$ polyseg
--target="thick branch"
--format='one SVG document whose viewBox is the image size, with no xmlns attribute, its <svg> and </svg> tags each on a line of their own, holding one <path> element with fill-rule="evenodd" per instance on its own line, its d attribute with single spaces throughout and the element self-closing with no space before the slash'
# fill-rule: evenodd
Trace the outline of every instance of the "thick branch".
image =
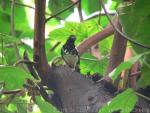
<svg viewBox="0 0 150 113">
<path fill-rule="evenodd" d="M 110 72 L 115 68 L 122 62 L 123 62 L 126 48 L 127 42 L 126 38 L 125 40 L 124 37 L 117 32 L 115 30 L 115 36 L 113 42 L 112 48 L 110 56 L 108 69 L 107 72 L 108 74 Z M 119 21 L 118 19 L 116 27 L 121 31 L 121 29 L 122 29 L 120 24 Z M 116 85 L 117 85 L 119 81 L 119 77 L 116 81 Z"/>
<path fill-rule="evenodd" d="M 45 50 L 45 8 L 46 0 L 35 0 L 35 17 L 34 32 L 34 62 L 37 62 L 36 66 L 35 66 L 39 75 L 43 81 L 44 82 L 46 82 L 48 77 L 49 64 L 48 66 Z"/>
<path fill-rule="evenodd" d="M 113 30 L 112 26 L 109 25 L 108 27 L 99 32 L 92 36 L 88 38 L 80 44 L 77 48 L 80 54 L 84 53 L 85 52 L 91 47 L 100 41 L 104 39 L 112 34 L 113 34 L 114 30 Z"/>
</svg>

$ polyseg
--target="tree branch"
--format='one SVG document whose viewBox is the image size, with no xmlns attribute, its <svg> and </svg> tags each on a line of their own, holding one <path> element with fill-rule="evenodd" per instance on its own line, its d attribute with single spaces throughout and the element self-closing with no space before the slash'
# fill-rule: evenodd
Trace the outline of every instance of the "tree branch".
<svg viewBox="0 0 150 113">
<path fill-rule="evenodd" d="M 124 39 L 124 37 L 117 32 L 115 31 L 113 43 L 111 52 L 110 56 L 109 63 L 107 71 L 107 74 L 106 75 L 109 73 L 115 68 L 122 62 L 124 61 L 124 57 L 126 49 L 127 41 L 128 40 Z M 122 28 L 120 23 L 119 22 L 118 18 L 117 21 L 116 27 L 121 31 Z M 117 87 L 120 80 L 120 75 L 115 81 L 115 83 L 114 83 L 116 87 Z"/>
<path fill-rule="evenodd" d="M 35 66 L 36 70 L 37 70 L 38 74 L 42 80 L 43 82 L 47 84 L 48 83 L 49 67 L 46 56 L 45 49 L 45 10 L 46 0 L 35 0 L 35 15 L 34 32 L 34 62 L 37 62 Z"/>
<path fill-rule="evenodd" d="M 99 32 L 88 38 L 82 42 L 77 46 L 77 48 L 79 52 L 79 54 L 83 54 L 85 52 L 91 47 L 100 41 L 113 34 L 114 30 L 113 30 L 112 26 L 108 25 L 106 28 Z"/>
<path fill-rule="evenodd" d="M 78 12 L 79 14 L 80 22 L 82 22 L 84 20 L 83 17 L 81 4 L 81 0 L 80 0 L 78 4 L 77 5 Z M 77 1 L 78 1 L 79 0 L 77 0 Z"/>
</svg>

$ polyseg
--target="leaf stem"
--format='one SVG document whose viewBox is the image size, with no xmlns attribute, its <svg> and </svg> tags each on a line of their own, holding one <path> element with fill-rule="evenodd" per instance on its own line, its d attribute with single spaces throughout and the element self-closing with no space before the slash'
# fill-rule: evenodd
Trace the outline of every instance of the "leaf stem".
<svg viewBox="0 0 150 113">
<path fill-rule="evenodd" d="M 136 95 L 137 95 L 149 101 L 150 101 L 150 98 L 140 93 L 136 92 L 135 91 Z"/>
</svg>

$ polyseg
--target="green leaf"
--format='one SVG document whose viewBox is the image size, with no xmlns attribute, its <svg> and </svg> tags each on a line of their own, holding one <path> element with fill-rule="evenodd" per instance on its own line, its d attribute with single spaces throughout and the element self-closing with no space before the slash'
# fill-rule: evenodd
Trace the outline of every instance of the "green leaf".
<svg viewBox="0 0 150 113">
<path fill-rule="evenodd" d="M 22 32 L 26 32 L 25 31 L 30 29 L 31 31 L 31 29 L 28 22 L 27 17 L 25 10 L 25 8 L 24 7 L 16 6 L 15 5 L 14 11 L 15 11 L 14 15 L 15 13 L 14 17 L 15 29 Z M 19 0 L 20 2 L 21 3 L 22 3 L 21 0 Z"/>
<path fill-rule="evenodd" d="M 101 59 L 97 59 L 97 58 L 89 54 L 83 54 L 80 61 L 80 65 L 81 73 L 86 74 L 90 72 L 90 74 L 98 73 L 102 75 L 104 75 L 108 64 L 108 60 L 106 56 L 106 59 L 105 57 Z"/>
<path fill-rule="evenodd" d="M 23 85 L 26 78 L 31 78 L 31 76 L 29 76 L 29 74 L 25 72 L 25 71 L 18 67 L 6 66 L 1 66 L 0 69 L 0 81 L 4 81 L 6 83 L 5 88 L 7 89 L 11 89 L 9 90 L 15 89 L 22 88 L 22 84 Z"/>
<path fill-rule="evenodd" d="M 16 53 L 15 48 L 5 48 L 5 53 L 4 54 L 7 64 L 12 65 L 15 63 L 16 63 L 17 59 L 17 57 L 15 53 Z"/>
<path fill-rule="evenodd" d="M 50 35 L 50 39 L 56 40 L 60 39 L 59 40 L 64 42 L 71 34 L 71 33 L 67 31 L 69 30 L 64 28 L 60 28 L 55 30 L 54 30 L 50 32 L 49 37 Z"/>
<path fill-rule="evenodd" d="M 141 58 L 144 54 L 141 54 L 137 55 L 131 58 L 127 61 L 122 63 L 110 73 L 109 74 L 108 76 L 111 77 L 112 80 L 115 80 L 123 70 L 131 68 L 132 65 Z M 146 52 L 145 54 L 147 54 Z"/>
<path fill-rule="evenodd" d="M 54 30 L 51 32 L 50 31 L 49 37 L 50 35 L 50 39 L 56 40 L 60 39 L 58 40 L 64 43 L 65 41 L 66 43 L 66 41 L 70 35 L 75 35 L 77 37 L 77 41 L 75 42 L 80 42 L 87 37 L 91 36 L 92 35 L 101 30 L 101 28 L 100 30 L 101 26 L 99 26 L 96 20 L 89 20 L 91 21 L 87 21 L 82 23 L 70 22 L 66 22 L 65 26 L 61 28 Z"/>
<path fill-rule="evenodd" d="M 48 6 L 50 10 L 52 13 L 52 15 L 57 13 L 61 11 L 65 8 L 72 4 L 71 0 L 49 0 Z M 67 17 L 73 12 L 74 8 L 75 7 L 72 7 L 70 8 L 64 12 L 59 15 L 58 16 L 58 17 L 65 18 Z"/>
<path fill-rule="evenodd" d="M 29 25 L 27 20 L 27 16 L 25 10 L 25 8 L 18 5 L 14 5 L 14 17 L 15 31 L 17 31 L 17 36 L 20 35 L 20 32 L 25 32 L 27 30 L 31 29 Z M 0 32 L 9 34 L 10 32 L 10 22 L 11 8 L 11 4 L 10 0 L 5 0 L 0 1 L 3 2 L 3 7 L 0 7 L 0 18 L 2 18 L 0 22 L 0 26 L 1 25 L 5 27 L 0 27 Z M 18 0 L 16 1 L 22 4 L 22 0 Z"/>
<path fill-rule="evenodd" d="M 25 38 L 29 38 L 33 39 L 34 35 L 34 30 L 30 29 L 27 29 L 19 35 L 19 38 L 22 38 L 20 39 Z"/>
<path fill-rule="evenodd" d="M 146 66 L 144 66 L 141 68 L 142 74 L 139 80 L 138 81 L 138 87 L 144 88 L 145 87 L 150 85 L 150 79 L 149 74 L 150 70 L 149 72 L 150 68 L 150 67 L 149 67 L 145 65 Z"/>
<path fill-rule="evenodd" d="M 0 25 L 5 27 L 0 27 L 0 32 L 3 33 L 7 33 L 7 35 L 10 31 L 10 19 L 9 21 L 10 16 L 7 14 L 3 14 L 0 10 L 0 17 L 1 21 L 0 19 Z"/>
<path fill-rule="evenodd" d="M 111 36 L 110 36 L 107 38 L 101 41 L 100 40 L 99 47 L 99 48 L 101 55 L 104 55 L 105 56 L 109 54 L 112 46 L 113 39 L 113 35 Z"/>
<path fill-rule="evenodd" d="M 0 33 L 0 42 L 4 41 L 2 42 L 5 43 L 16 43 L 20 42 L 20 40 L 13 36 L 2 33 Z"/>
<path fill-rule="evenodd" d="M 60 112 L 53 106 L 45 101 L 42 100 L 40 96 L 36 96 L 35 99 L 36 99 L 36 103 L 40 109 L 41 112 L 44 113 L 62 113 Z"/>
<path fill-rule="evenodd" d="M 82 7 L 86 14 L 89 15 L 92 13 L 97 12 L 95 11 L 100 11 L 101 10 L 101 6 L 99 2 L 99 0 L 81 0 Z"/>
<path fill-rule="evenodd" d="M 1 113 L 14 113 L 10 111 L 9 111 L 6 106 L 7 105 L 1 105 L 0 108 Z"/>
<path fill-rule="evenodd" d="M 109 102 L 108 101 L 107 105 L 103 106 L 101 110 L 100 109 L 99 113 L 112 113 L 114 111 L 122 111 L 119 113 L 130 113 L 133 109 L 137 101 L 137 97 L 135 93 L 132 89 L 127 89 L 127 90 L 118 95 Z"/>
<path fill-rule="evenodd" d="M 112 8 L 113 10 L 116 9 L 119 5 L 119 4 L 123 2 L 123 0 L 112 0 L 111 10 Z"/>
<path fill-rule="evenodd" d="M 138 42 L 142 44 L 142 45 L 146 45 L 150 47 L 150 42 L 149 38 L 150 34 L 149 30 L 150 28 L 150 11 L 149 13 L 150 7 L 150 1 L 148 0 L 136 0 L 135 3 L 128 3 L 120 5 L 117 12 L 118 12 L 119 18 L 121 23 L 123 27 L 123 29 L 126 35 Z M 150 55 L 148 55 L 141 59 L 142 65 L 142 76 L 140 82 L 141 86 L 146 87 L 144 86 L 148 85 L 149 79 L 149 74 L 147 73 L 150 73 L 150 66 L 147 66 L 147 64 L 150 64 L 150 60 L 149 59 Z M 131 44 L 134 50 L 137 54 L 141 54 L 142 53 L 147 52 L 150 50 L 142 47 L 140 47 L 134 44 Z M 146 69 L 148 70 L 145 70 Z"/>
<path fill-rule="evenodd" d="M 11 102 L 8 107 L 8 111 L 9 110 L 13 112 L 16 112 L 17 110 L 17 113 L 27 113 L 28 108 L 27 107 L 28 103 L 27 105 L 27 99 L 26 101 L 27 97 L 28 96 L 23 97 L 23 98 L 19 96 L 16 96 Z"/>
<path fill-rule="evenodd" d="M 21 102 L 16 103 L 18 113 L 28 113 L 27 110 L 27 104 L 26 103 L 28 102 L 21 100 L 19 101 Z"/>
</svg>

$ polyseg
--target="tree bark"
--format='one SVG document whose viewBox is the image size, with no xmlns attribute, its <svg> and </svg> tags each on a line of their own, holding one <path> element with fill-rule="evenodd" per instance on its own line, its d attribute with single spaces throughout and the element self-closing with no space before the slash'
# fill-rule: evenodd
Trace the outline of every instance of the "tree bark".
<svg viewBox="0 0 150 113">
<path fill-rule="evenodd" d="M 112 70 L 113 72 L 113 69 L 117 67 L 120 63 L 124 61 L 124 57 L 127 43 L 127 40 L 123 37 L 116 31 L 115 31 L 113 43 L 111 52 L 110 56 L 109 63 L 107 71 L 107 74 L 111 72 Z M 121 24 L 119 22 L 119 20 L 118 20 L 116 25 L 119 30 L 121 31 L 122 29 Z M 115 86 L 117 86 L 120 79 L 120 75 L 116 80 L 115 82 Z"/>
<path fill-rule="evenodd" d="M 35 67 L 40 77 L 44 83 L 47 83 L 49 71 L 49 67 L 46 56 L 45 49 L 45 10 L 46 0 L 35 0 L 35 17 L 34 32 L 34 62 L 36 62 L 36 63 Z"/>
</svg>

